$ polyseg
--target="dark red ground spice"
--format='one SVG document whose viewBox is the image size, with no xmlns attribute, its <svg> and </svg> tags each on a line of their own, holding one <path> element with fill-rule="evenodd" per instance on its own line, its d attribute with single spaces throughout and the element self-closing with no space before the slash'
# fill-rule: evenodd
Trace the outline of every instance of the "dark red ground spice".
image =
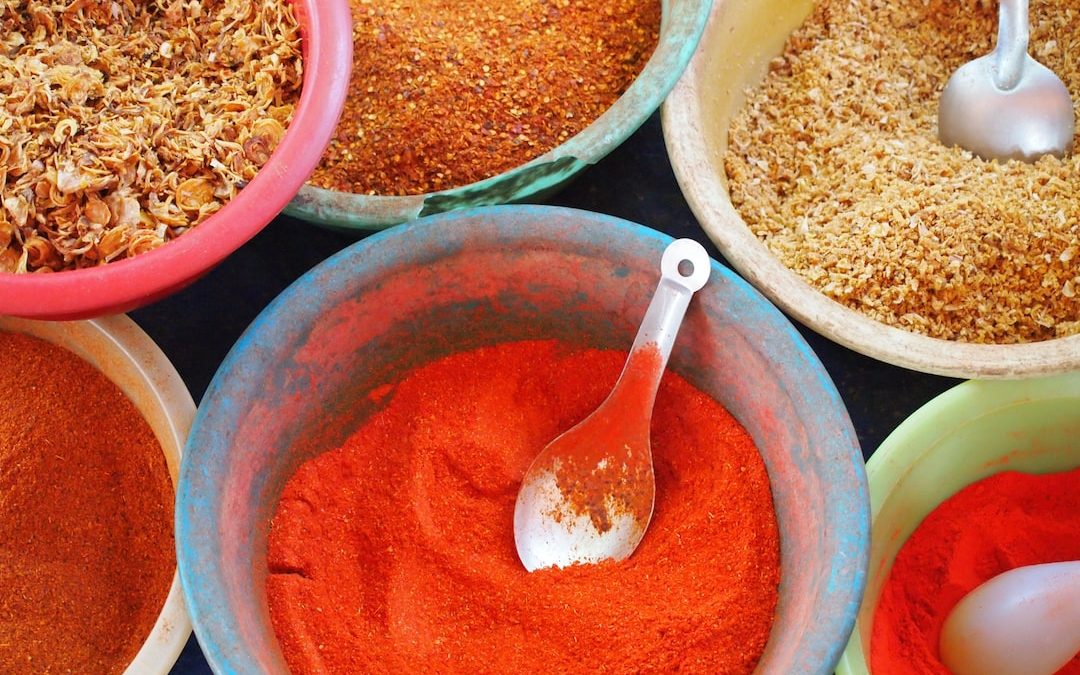
<svg viewBox="0 0 1080 675">
<path fill-rule="evenodd" d="M 173 488 L 163 452 L 147 422 L 119 388 L 87 362 L 59 347 L 29 336 L 0 333 L 0 674 L 13 675 L 51 673 L 122 674 L 149 635 L 168 594 L 176 567 L 172 524 Z"/>
</svg>

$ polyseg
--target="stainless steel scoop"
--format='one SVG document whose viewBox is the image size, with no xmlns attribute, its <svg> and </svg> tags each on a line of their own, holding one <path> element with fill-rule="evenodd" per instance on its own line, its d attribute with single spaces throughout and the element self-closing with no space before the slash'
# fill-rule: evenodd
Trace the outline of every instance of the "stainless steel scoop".
<svg viewBox="0 0 1080 675">
<path fill-rule="evenodd" d="M 993 52 L 961 66 L 951 77 L 942 94 L 939 107 L 939 139 L 947 146 L 959 145 L 986 159 L 1018 159 L 1031 162 L 1046 154 L 1062 156 L 1071 151 L 1075 122 L 1073 105 L 1068 91 L 1062 81 L 1049 69 L 1036 61 L 1028 54 L 1029 32 L 1029 0 L 1000 0 L 998 41 Z"/>
</svg>

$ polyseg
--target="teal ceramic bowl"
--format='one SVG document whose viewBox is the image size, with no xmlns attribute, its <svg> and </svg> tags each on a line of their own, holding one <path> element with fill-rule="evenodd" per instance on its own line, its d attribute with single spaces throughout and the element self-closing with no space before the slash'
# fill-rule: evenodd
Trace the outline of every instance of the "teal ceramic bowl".
<svg viewBox="0 0 1080 675">
<path fill-rule="evenodd" d="M 580 133 L 548 152 L 523 165 L 479 182 L 442 191 L 411 196 L 374 196 L 335 191 L 305 184 L 283 212 L 287 215 L 338 230 L 358 232 L 379 229 L 425 216 L 459 209 L 539 200 L 557 191 L 584 169 L 600 160 L 621 144 L 655 112 L 676 83 L 696 49 L 712 5 L 712 0 L 662 0 L 661 32 L 657 48 L 638 77 L 613 106 Z"/>
<path fill-rule="evenodd" d="M 340 443 L 377 406 L 367 394 L 417 365 L 463 350 L 514 340 L 554 338 L 585 346 L 628 349 L 657 282 L 659 261 L 671 238 L 627 221 L 588 212 L 546 206 L 503 206 L 442 215 L 388 230 L 354 244 L 307 273 L 264 310 L 227 356 L 201 403 L 181 471 L 177 508 L 178 562 L 195 630 L 208 661 L 217 673 L 274 674 L 287 672 L 269 617 L 265 591 L 268 528 L 284 484 L 301 463 Z M 831 673 L 852 629 L 865 578 L 869 537 L 869 507 L 862 456 L 844 405 L 824 368 L 796 330 L 777 309 L 731 271 L 714 262 L 708 284 L 696 294 L 682 326 L 669 367 L 726 407 L 751 434 L 768 470 L 780 535 L 781 577 L 776 617 L 757 673 Z"/>
</svg>

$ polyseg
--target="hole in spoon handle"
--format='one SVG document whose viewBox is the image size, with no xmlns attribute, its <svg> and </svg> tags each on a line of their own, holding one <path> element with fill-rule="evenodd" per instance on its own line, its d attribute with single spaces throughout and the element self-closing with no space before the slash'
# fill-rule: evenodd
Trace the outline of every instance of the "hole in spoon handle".
<svg viewBox="0 0 1080 675">
<path fill-rule="evenodd" d="M 692 293 L 701 289 L 709 279 L 711 262 L 707 252 L 702 245 L 691 239 L 678 239 L 668 246 L 664 252 L 661 263 L 662 278 L 669 279 Z M 682 273 L 688 266 L 689 274 Z"/>
<path fill-rule="evenodd" d="M 661 259 L 661 279 L 647 309 L 631 350 L 635 352 L 649 343 L 655 343 L 661 357 L 660 373 L 666 364 L 680 326 L 693 294 L 702 288 L 710 275 L 711 261 L 705 249 L 695 241 L 681 238 L 668 246 Z M 680 270 L 680 265 L 688 262 L 692 268 L 685 276 Z"/>
</svg>

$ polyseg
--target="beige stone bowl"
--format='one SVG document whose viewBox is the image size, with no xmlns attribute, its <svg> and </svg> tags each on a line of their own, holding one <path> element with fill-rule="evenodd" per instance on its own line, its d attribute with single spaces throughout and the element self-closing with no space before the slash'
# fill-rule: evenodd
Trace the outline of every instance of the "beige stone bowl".
<svg viewBox="0 0 1080 675">
<path fill-rule="evenodd" d="M 1080 336 L 1016 345 L 980 345 L 932 338 L 891 327 L 848 308 L 825 296 L 780 262 L 751 231 L 730 202 L 723 164 L 729 121 L 744 103 L 746 90 L 764 79 L 770 59 L 780 54 L 787 37 L 806 20 L 814 4 L 812 0 L 715 0 L 701 43 L 685 73 L 663 106 L 663 128 L 671 162 L 683 193 L 702 226 L 730 264 L 789 315 L 829 339 L 871 357 L 914 370 L 961 378 L 1014 378 L 1035 376 L 1080 369 Z"/>
</svg>

